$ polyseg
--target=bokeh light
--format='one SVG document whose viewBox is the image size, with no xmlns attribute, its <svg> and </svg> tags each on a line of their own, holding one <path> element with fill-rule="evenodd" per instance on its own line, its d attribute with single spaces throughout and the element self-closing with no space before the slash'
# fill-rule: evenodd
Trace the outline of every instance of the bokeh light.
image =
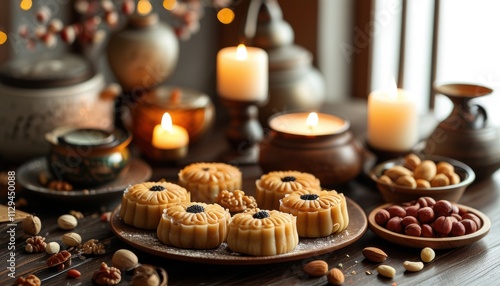
<svg viewBox="0 0 500 286">
<path fill-rule="evenodd" d="M 20 4 L 20 8 L 23 10 L 29 10 L 32 6 L 32 0 L 22 0 Z"/>
<path fill-rule="evenodd" d="M 140 0 L 137 4 L 137 10 L 140 15 L 146 15 L 150 13 L 152 9 L 152 7 L 151 3 L 147 0 Z"/>
<path fill-rule="evenodd" d="M 0 45 L 4 44 L 7 40 L 7 34 L 5 32 L 1 31 L 0 32 Z"/>
<path fill-rule="evenodd" d="M 227 8 L 223 8 L 217 13 L 217 17 L 220 22 L 224 24 L 230 24 L 234 19 L 235 15 L 233 11 L 231 9 Z"/>
<path fill-rule="evenodd" d="M 164 0 L 163 3 L 163 7 L 167 10 L 173 10 L 177 5 L 177 0 Z"/>
</svg>

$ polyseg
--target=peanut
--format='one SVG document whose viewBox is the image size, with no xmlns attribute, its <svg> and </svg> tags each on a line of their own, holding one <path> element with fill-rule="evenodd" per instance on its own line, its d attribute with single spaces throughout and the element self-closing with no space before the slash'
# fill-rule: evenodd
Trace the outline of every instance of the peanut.
<svg viewBox="0 0 500 286">
<path fill-rule="evenodd" d="M 376 270 L 381 275 L 388 278 L 392 278 L 395 276 L 396 272 L 396 271 L 393 267 L 386 265 L 379 265 Z"/>
<path fill-rule="evenodd" d="M 417 272 L 423 269 L 424 265 L 422 262 L 416 262 L 404 261 L 403 265 L 406 270 L 412 272 Z"/>
</svg>

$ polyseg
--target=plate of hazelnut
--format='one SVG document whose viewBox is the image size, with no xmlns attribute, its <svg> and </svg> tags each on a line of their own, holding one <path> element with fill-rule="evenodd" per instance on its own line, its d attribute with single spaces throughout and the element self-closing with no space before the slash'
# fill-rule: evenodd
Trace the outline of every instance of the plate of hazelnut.
<svg viewBox="0 0 500 286">
<path fill-rule="evenodd" d="M 459 247 L 473 243 L 481 239 L 488 234 L 491 224 L 489 218 L 481 212 L 473 208 L 467 206 L 454 203 L 443 199 L 437 201 L 431 197 L 421 197 L 417 200 L 406 203 L 395 204 L 390 203 L 379 206 L 370 212 L 368 219 L 369 228 L 380 237 L 390 242 L 404 246 L 417 248 L 430 247 L 436 249 L 446 249 Z"/>
</svg>

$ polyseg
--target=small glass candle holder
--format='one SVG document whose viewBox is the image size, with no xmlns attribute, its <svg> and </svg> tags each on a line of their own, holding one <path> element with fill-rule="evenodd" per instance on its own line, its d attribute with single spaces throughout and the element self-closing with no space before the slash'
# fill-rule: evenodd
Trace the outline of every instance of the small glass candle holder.
<svg viewBox="0 0 500 286">
<path fill-rule="evenodd" d="M 312 114 L 304 113 L 290 113 L 288 114 L 278 114 L 270 118 L 269 122 L 270 130 L 268 134 L 261 144 L 259 162 L 263 172 L 290 170 L 295 170 L 309 173 L 315 175 L 320 181 L 322 186 L 333 186 L 343 184 L 355 178 L 363 168 L 363 147 L 355 138 L 350 129 L 350 122 L 339 117 L 327 114 L 317 114 L 317 124 L 307 122 Z"/>
</svg>

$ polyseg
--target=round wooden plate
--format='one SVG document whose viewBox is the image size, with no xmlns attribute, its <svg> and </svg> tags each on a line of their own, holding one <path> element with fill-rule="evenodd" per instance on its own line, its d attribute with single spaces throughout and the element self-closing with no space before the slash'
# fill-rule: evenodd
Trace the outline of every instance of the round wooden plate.
<svg viewBox="0 0 500 286">
<path fill-rule="evenodd" d="M 264 256 L 258 257 L 239 254 L 231 251 L 224 242 L 217 249 L 207 250 L 182 249 L 168 246 L 160 242 L 157 237 L 156 231 L 139 229 L 125 224 L 119 217 L 119 213 L 120 205 L 115 209 L 110 220 L 112 231 L 122 240 L 127 244 L 133 247 L 148 253 L 162 257 L 185 261 L 215 264 L 245 265 L 268 264 L 302 259 L 319 255 L 335 251 L 351 244 L 358 240 L 367 231 L 367 221 L 366 216 L 362 208 L 349 198 L 346 198 L 350 222 L 347 229 L 340 233 L 321 238 L 312 239 L 300 238 L 298 246 L 291 252 L 284 254 L 272 256 Z"/>
<path fill-rule="evenodd" d="M 480 229 L 473 233 L 461 236 L 454 237 L 434 238 L 417 237 L 396 233 L 388 230 L 375 222 L 375 216 L 378 211 L 393 205 L 389 203 L 378 207 L 369 214 L 368 219 L 369 226 L 372 231 L 385 240 L 397 244 L 409 247 L 418 248 L 430 247 L 434 249 L 444 249 L 455 248 L 473 243 L 479 240 L 488 234 L 491 224 L 490 220 L 486 215 L 479 211 L 470 207 L 459 205 L 462 208 L 466 209 L 467 211 L 476 215 L 482 220 L 482 226 Z"/>
</svg>

